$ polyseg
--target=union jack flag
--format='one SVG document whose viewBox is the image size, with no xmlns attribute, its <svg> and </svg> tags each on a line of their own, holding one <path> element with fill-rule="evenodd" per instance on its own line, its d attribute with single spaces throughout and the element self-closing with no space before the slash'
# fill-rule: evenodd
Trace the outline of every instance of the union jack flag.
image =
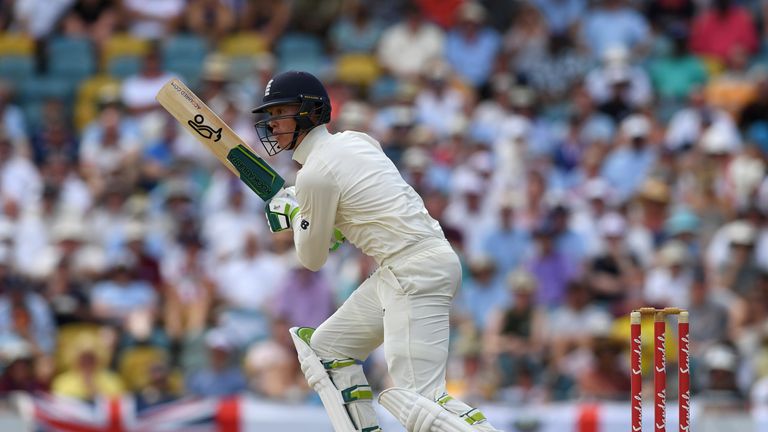
<svg viewBox="0 0 768 432">
<path fill-rule="evenodd" d="M 112 398 L 101 398 L 91 403 L 73 399 L 48 395 L 23 396 L 27 420 L 37 432 L 211 432 L 240 432 L 240 403 L 237 397 L 217 399 L 186 398 L 141 409 L 137 408 L 135 401 L 132 397 Z"/>
</svg>

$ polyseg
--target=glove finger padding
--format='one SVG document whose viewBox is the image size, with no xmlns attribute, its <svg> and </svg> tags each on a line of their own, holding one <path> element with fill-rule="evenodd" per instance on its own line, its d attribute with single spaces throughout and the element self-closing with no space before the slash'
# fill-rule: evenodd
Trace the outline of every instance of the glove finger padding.
<svg viewBox="0 0 768 432">
<path fill-rule="evenodd" d="M 330 241 L 329 248 L 330 251 L 334 251 L 338 249 L 344 242 L 346 238 L 341 231 L 336 228 L 334 228 Z"/>
</svg>

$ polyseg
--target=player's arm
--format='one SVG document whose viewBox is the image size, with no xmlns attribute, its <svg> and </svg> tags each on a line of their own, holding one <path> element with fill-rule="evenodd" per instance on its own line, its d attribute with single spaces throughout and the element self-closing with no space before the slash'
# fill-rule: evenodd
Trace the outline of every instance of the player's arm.
<svg viewBox="0 0 768 432">
<path fill-rule="evenodd" d="M 331 175 L 323 170 L 313 169 L 317 167 L 306 167 L 298 172 L 296 183 L 296 194 L 300 210 L 293 227 L 294 233 L 294 240 L 299 260 L 303 266 L 310 270 L 315 271 L 319 270 L 327 259 L 329 251 L 329 237 L 334 231 L 334 225 L 340 192 L 338 187 Z"/>
</svg>

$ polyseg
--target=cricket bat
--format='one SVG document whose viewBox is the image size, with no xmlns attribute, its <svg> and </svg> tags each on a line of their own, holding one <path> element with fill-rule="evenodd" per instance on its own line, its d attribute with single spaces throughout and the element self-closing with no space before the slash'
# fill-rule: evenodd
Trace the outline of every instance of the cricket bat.
<svg viewBox="0 0 768 432">
<path fill-rule="evenodd" d="M 254 192 L 266 202 L 272 198 L 284 185 L 284 179 L 261 158 L 255 154 L 233 130 L 196 95 L 185 85 L 179 80 L 175 78 L 164 84 L 156 96 L 156 100 L 189 132 L 212 152 L 222 164 L 238 177 Z"/>
</svg>

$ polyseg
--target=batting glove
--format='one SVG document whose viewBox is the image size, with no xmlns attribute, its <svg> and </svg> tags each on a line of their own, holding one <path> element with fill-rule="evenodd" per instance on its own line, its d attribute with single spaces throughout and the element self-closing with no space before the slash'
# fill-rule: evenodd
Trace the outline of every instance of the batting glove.
<svg viewBox="0 0 768 432">
<path fill-rule="evenodd" d="M 329 249 L 330 251 L 334 251 L 338 249 L 344 242 L 347 238 L 336 228 L 334 228 L 330 242 Z"/>
<path fill-rule="evenodd" d="M 290 187 L 281 190 L 272 198 L 267 202 L 265 210 L 268 223 L 271 232 L 276 233 L 287 229 L 291 229 L 300 210 L 298 204 L 295 194 L 295 187 Z"/>
</svg>

